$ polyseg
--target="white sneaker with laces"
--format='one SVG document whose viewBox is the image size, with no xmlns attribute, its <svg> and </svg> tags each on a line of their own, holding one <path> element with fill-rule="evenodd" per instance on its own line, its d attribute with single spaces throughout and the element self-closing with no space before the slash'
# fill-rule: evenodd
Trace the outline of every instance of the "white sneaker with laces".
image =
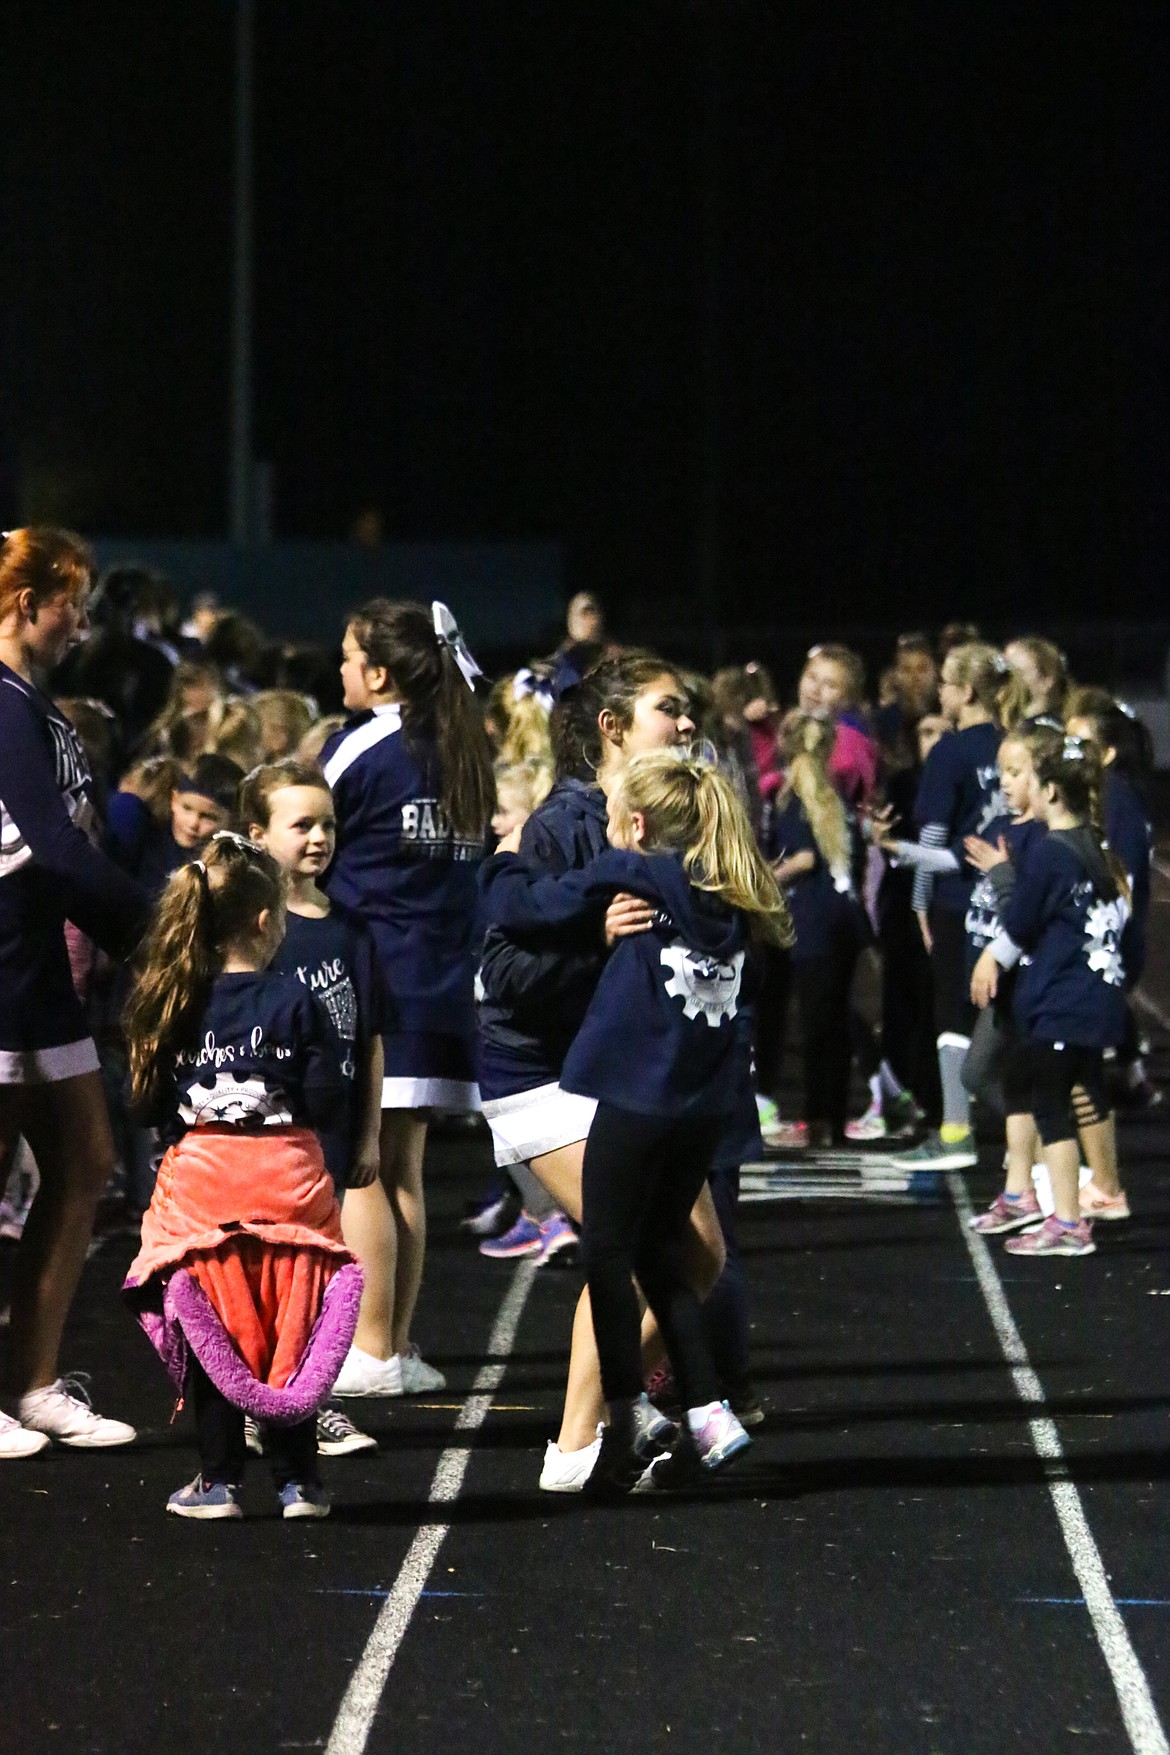
<svg viewBox="0 0 1170 1755">
<path fill-rule="evenodd" d="M 19 1405 L 19 1421 L 27 1430 L 45 1435 L 68 1447 L 83 1448 L 109 1448 L 133 1443 L 137 1436 L 135 1429 L 126 1423 L 99 1416 L 93 1409 L 89 1399 L 87 1381 L 81 1375 L 62 1379 L 22 1396 Z"/>
<path fill-rule="evenodd" d="M 400 1396 L 404 1393 L 402 1364 L 398 1356 L 393 1355 L 387 1360 L 380 1359 L 351 1345 L 332 1393 L 338 1396 Z"/>
<path fill-rule="evenodd" d="M 544 1464 L 539 1481 L 539 1489 L 546 1492 L 565 1493 L 578 1493 L 582 1491 L 591 1474 L 600 1451 L 602 1427 L 598 1426 L 598 1435 L 590 1445 L 574 1451 L 563 1452 L 553 1440 L 547 1444 Z"/>
<path fill-rule="evenodd" d="M 49 1447 L 51 1440 L 43 1433 L 26 1429 L 20 1422 L 0 1411 L 0 1460 L 13 1460 L 34 1455 Z"/>
<path fill-rule="evenodd" d="M 412 1342 L 405 1353 L 398 1356 L 402 1382 L 402 1393 L 409 1395 L 437 1391 L 446 1387 L 446 1378 L 442 1373 L 422 1359 L 418 1346 Z"/>
</svg>

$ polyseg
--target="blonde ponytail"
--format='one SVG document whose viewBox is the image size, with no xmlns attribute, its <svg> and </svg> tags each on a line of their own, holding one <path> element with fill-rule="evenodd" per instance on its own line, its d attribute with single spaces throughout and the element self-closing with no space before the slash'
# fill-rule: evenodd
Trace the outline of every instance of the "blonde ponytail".
<svg viewBox="0 0 1170 1755">
<path fill-rule="evenodd" d="M 782 724 L 779 737 L 779 747 L 785 763 L 785 782 L 780 798 L 781 804 L 789 796 L 795 796 L 803 807 L 819 851 L 834 878 L 849 876 L 852 860 L 852 847 L 845 807 L 828 774 L 827 765 L 835 743 L 836 732 L 832 721 L 825 716 L 794 711 L 788 714 Z"/>
</svg>

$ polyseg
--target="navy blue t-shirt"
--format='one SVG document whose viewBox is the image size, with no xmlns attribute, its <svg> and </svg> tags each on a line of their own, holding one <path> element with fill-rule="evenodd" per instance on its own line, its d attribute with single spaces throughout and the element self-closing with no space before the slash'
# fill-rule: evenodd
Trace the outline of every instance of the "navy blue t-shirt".
<svg viewBox="0 0 1170 1755">
<path fill-rule="evenodd" d="M 335 907 L 325 918 L 287 913 L 285 936 L 270 967 L 274 972 L 296 978 L 319 1003 L 327 1019 L 345 1084 L 344 1109 L 329 1128 L 319 1129 L 326 1164 L 339 1187 L 346 1185 L 362 1116 L 363 1082 L 359 1075 L 367 1064 L 370 1041 L 390 1028 L 374 945 L 363 924 Z"/>
<path fill-rule="evenodd" d="M 324 883 L 332 899 L 368 925 L 377 949 L 383 979 L 393 998 L 400 1030 L 471 1038 L 474 1029 L 473 988 L 476 941 L 476 867 L 484 856 L 486 833 L 471 840 L 456 835 L 439 806 L 440 771 L 433 741 L 404 732 L 400 708 L 391 705 L 357 715 L 325 744 L 321 764 L 333 792 L 338 827 L 336 856 Z"/>
<path fill-rule="evenodd" d="M 990 874 L 976 872 L 965 919 L 968 973 L 972 972 L 980 955 L 1003 931 L 996 889 Z M 1030 849 L 1046 835 L 1046 825 L 1033 819 L 1021 821 L 1009 816 L 995 818 L 981 834 L 993 847 L 1003 838 L 1017 876 L 1028 858 Z"/>
<path fill-rule="evenodd" d="M 785 890 L 792 914 L 795 937 L 792 953 L 795 962 L 828 958 L 844 939 L 852 938 L 859 946 L 865 935 L 864 917 L 855 896 L 852 868 L 834 874 L 819 847 L 802 801 L 792 792 L 781 799 L 769 818 L 766 853 L 771 862 L 803 851 L 813 854 L 814 866 L 787 881 Z"/>
<path fill-rule="evenodd" d="M 298 1126 L 326 1129 L 336 1124 L 345 1100 L 345 1084 L 332 1030 L 323 1008 L 296 978 L 267 970 L 260 972 L 225 973 L 216 978 L 190 1048 L 179 1052 L 167 1072 L 158 1119 L 163 1140 L 170 1143 L 195 1126 L 211 1125 L 257 1132 L 269 1127 Z"/>
<path fill-rule="evenodd" d="M 1125 1025 L 1125 972 L 1120 945 L 1129 907 L 1117 893 L 1102 856 L 1086 830 L 1050 831 L 1031 848 L 1003 910 L 1003 927 L 1026 954 L 1016 985 L 1013 1008 L 1018 1027 L 1034 1041 L 1104 1048 L 1121 1042 Z"/>
<path fill-rule="evenodd" d="M 930 824 L 943 826 L 943 844 L 953 850 L 960 870 L 933 875 L 933 898 L 936 905 L 949 912 L 965 912 L 974 882 L 974 872 L 965 862 L 963 843 L 968 835 L 983 835 L 990 824 L 1006 810 L 999 783 L 998 752 L 1003 733 L 992 723 L 983 723 L 944 734 L 928 755 L 922 771 L 915 806 L 915 824 L 919 831 Z"/>
</svg>

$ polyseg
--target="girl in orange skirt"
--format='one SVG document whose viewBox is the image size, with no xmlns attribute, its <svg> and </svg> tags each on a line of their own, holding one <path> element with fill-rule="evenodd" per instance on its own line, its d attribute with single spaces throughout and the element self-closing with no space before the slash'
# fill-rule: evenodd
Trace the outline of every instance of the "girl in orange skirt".
<svg viewBox="0 0 1170 1755">
<path fill-rule="evenodd" d="M 201 1473 L 167 1500 L 167 1511 L 190 1519 L 240 1518 L 239 1488 L 246 1460 L 244 1414 L 265 1421 L 274 1480 L 286 1518 L 324 1517 L 330 1508 L 317 1467 L 316 1412 L 329 1394 L 353 1337 L 361 1288 L 360 1270 L 344 1247 L 334 1189 L 314 1128 L 328 1128 L 344 1102 L 344 1084 L 327 1019 L 300 981 L 268 970 L 284 931 L 284 879 L 272 857 L 238 836 L 215 835 L 203 858 L 173 873 L 158 909 L 126 1016 L 134 1102 L 169 1142 L 124 1291 L 182 1394 L 194 1402 Z"/>
</svg>

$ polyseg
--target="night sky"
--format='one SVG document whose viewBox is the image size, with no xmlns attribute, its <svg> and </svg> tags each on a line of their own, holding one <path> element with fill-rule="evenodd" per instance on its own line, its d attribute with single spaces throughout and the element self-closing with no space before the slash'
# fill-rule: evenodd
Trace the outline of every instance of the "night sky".
<svg viewBox="0 0 1170 1755">
<path fill-rule="evenodd" d="M 1046 617 L 1165 614 L 1170 478 L 1166 472 L 1170 9 L 1161 4 L 821 3 L 562 0 L 257 0 L 256 450 L 275 465 L 277 534 L 343 537 L 361 508 L 377 506 L 391 538 L 556 538 L 565 543 L 569 580 L 635 609 L 663 598 L 707 618 L 915 624 L 967 613 L 1040 625 Z M 112 534 L 220 534 L 226 526 L 232 35 L 230 0 L 27 0 L 5 7 L 0 74 L 5 145 L 0 295 L 0 429 L 25 512 Z"/>
</svg>

